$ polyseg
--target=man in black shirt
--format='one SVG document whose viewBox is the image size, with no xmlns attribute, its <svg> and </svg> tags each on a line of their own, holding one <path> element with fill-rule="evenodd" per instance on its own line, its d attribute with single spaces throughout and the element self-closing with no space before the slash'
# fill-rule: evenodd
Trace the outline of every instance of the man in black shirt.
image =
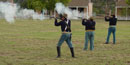
<svg viewBox="0 0 130 65">
<path fill-rule="evenodd" d="M 96 22 L 94 21 L 92 17 L 91 16 L 89 20 L 85 19 L 82 20 L 82 25 L 86 26 L 85 27 L 86 32 L 85 33 L 85 41 L 84 50 L 88 50 L 88 42 L 90 39 L 90 50 L 92 51 L 94 48 L 94 34 Z"/>
<path fill-rule="evenodd" d="M 116 35 L 115 37 L 116 33 L 116 30 L 117 18 L 115 18 L 115 15 L 111 15 L 113 16 L 105 16 L 105 21 L 109 21 L 109 25 L 107 38 L 106 43 L 107 44 L 109 43 L 109 39 L 112 32 L 113 34 L 113 44 L 117 43 L 116 42 Z"/>
<path fill-rule="evenodd" d="M 57 58 L 59 58 L 61 56 L 60 53 L 60 48 L 63 42 L 64 42 L 65 40 L 68 45 L 70 49 L 72 56 L 72 57 L 76 57 L 74 55 L 74 51 L 71 39 L 71 21 L 66 18 L 68 16 L 66 15 L 65 15 L 61 17 L 61 21 L 59 22 L 58 23 L 56 18 L 55 21 L 55 26 L 61 26 L 61 28 L 62 34 L 60 39 L 57 45 L 57 54 L 58 54 Z"/>
</svg>

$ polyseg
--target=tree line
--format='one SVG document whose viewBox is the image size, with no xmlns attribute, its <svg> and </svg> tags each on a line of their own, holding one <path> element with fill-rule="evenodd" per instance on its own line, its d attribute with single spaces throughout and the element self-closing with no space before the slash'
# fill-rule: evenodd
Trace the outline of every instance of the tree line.
<svg viewBox="0 0 130 65">
<path fill-rule="evenodd" d="M 65 5 L 66 5 L 70 2 L 72 1 L 70 0 L 14 0 L 14 2 L 19 3 L 22 8 L 25 8 L 37 10 L 42 11 L 40 10 L 45 9 L 49 11 L 53 11 L 55 7 L 55 5 L 57 2 L 61 2 Z M 110 10 L 111 10 L 113 14 L 115 12 L 115 8 L 116 4 L 118 1 L 119 0 L 90 0 L 94 3 L 93 7 L 94 5 L 93 9 L 95 13 L 99 14 L 103 14 L 109 11 Z M 129 4 L 130 6 L 130 0 L 125 0 L 127 4 Z"/>
<path fill-rule="evenodd" d="M 64 3 L 62 4 L 66 5 L 72 0 L 14 0 L 14 2 L 19 3 L 22 8 L 26 8 L 30 9 L 39 10 L 45 9 L 50 11 L 53 10 L 54 10 L 55 6 L 56 3 L 59 2 Z"/>
<path fill-rule="evenodd" d="M 94 4 L 94 8 L 93 8 L 95 13 L 99 14 L 103 14 L 109 11 L 110 10 L 111 10 L 113 14 L 115 11 L 115 7 L 117 3 L 119 0 L 92 0 L 92 1 Z M 130 5 L 130 0 L 124 0 L 126 3 Z"/>
</svg>

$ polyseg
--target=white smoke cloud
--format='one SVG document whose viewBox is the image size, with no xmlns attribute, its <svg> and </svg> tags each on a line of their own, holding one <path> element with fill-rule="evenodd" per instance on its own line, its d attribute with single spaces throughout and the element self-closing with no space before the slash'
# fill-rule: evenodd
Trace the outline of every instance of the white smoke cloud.
<svg viewBox="0 0 130 65">
<path fill-rule="evenodd" d="M 33 19 L 37 19 L 42 20 L 44 19 L 44 15 L 42 14 L 34 13 L 33 15 Z"/>
<path fill-rule="evenodd" d="M 0 18 L 5 18 L 7 22 L 12 23 L 14 23 L 15 19 L 15 18 L 24 19 L 37 19 L 41 20 L 45 19 L 44 12 L 40 14 L 36 13 L 34 10 L 30 9 L 21 9 L 19 5 L 18 7 L 18 5 L 7 2 L 0 2 Z M 81 18 L 84 17 L 84 15 L 87 15 L 76 10 L 71 10 L 70 8 L 66 7 L 61 3 L 56 3 L 55 7 L 56 5 L 55 9 L 58 13 L 59 14 L 67 14 L 69 19 L 78 19 L 80 16 Z"/>
<path fill-rule="evenodd" d="M 55 10 L 56 10 L 58 14 L 64 14 L 64 11 L 66 7 L 61 3 L 56 3 L 55 7 L 56 5 Z"/>
<path fill-rule="evenodd" d="M 1 18 L 5 18 L 6 21 L 10 23 L 14 23 L 15 19 L 15 18 L 26 19 L 36 19 L 43 20 L 44 18 L 44 13 L 39 14 L 34 11 L 35 10 L 27 9 L 21 9 L 19 5 L 18 7 L 18 5 L 7 2 L 0 2 L 0 16 Z"/>
<path fill-rule="evenodd" d="M 34 14 L 34 10 L 28 9 L 20 9 L 17 13 L 17 18 L 28 19 L 28 18 L 32 18 L 33 14 Z"/>
<path fill-rule="evenodd" d="M 1 11 L 2 15 L 5 15 L 3 17 L 5 18 L 7 22 L 12 23 L 14 22 L 14 18 L 16 15 L 17 9 L 17 5 L 16 4 L 12 4 L 7 2 L 3 3 L 4 2 L 0 2 L 0 13 Z"/>
<path fill-rule="evenodd" d="M 69 19 L 70 18 L 72 17 L 72 12 L 70 8 L 69 10 L 69 8 L 64 6 L 62 3 L 56 3 L 55 7 L 56 5 L 55 10 L 56 10 L 58 14 L 67 14 Z"/>
<path fill-rule="evenodd" d="M 64 13 L 68 15 L 68 18 L 72 18 L 73 15 L 72 10 L 67 7 L 66 7 L 64 11 Z"/>
<path fill-rule="evenodd" d="M 56 5 L 55 10 L 56 10 L 58 14 L 67 14 L 69 19 L 76 19 L 86 17 L 88 16 L 84 16 L 88 14 L 86 13 L 80 12 L 77 10 L 72 10 L 68 7 L 66 7 L 61 3 L 56 3 L 55 7 Z"/>
<path fill-rule="evenodd" d="M 34 19 L 37 20 L 35 19 L 43 20 L 44 18 L 44 13 L 40 14 L 36 13 L 34 10 L 30 9 L 21 9 L 19 12 L 18 10 L 17 17 L 18 18 L 22 19 L 20 18 L 25 19 Z"/>
</svg>

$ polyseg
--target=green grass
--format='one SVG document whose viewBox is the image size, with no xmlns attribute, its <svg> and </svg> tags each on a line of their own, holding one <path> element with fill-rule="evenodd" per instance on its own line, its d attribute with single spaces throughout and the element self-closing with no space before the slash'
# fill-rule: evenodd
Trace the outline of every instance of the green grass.
<svg viewBox="0 0 130 65">
<path fill-rule="evenodd" d="M 46 20 L 42 21 L 36 20 L 18 20 L 13 24 L 6 23 L 5 20 L 0 20 L 0 65 L 130 65 L 130 21 L 119 21 L 117 25 L 117 29 L 116 36 L 117 41 L 116 45 L 113 45 L 112 42 L 112 35 L 111 37 L 110 44 L 106 45 L 105 42 L 106 37 L 107 35 L 108 23 L 107 23 L 103 20 L 96 20 L 97 25 L 96 23 L 95 40 L 95 46 L 94 51 L 89 51 L 91 50 L 85 51 L 82 50 L 84 45 L 84 36 L 85 32 L 80 20 L 72 20 L 72 32 L 73 34 L 72 41 L 75 48 L 75 53 L 77 58 L 72 58 L 70 54 L 70 51 L 66 43 L 63 44 L 61 49 L 62 57 L 60 58 L 56 58 L 57 53 L 56 52 L 56 45 L 59 39 L 61 34 L 60 27 L 55 27 L 53 23 L 54 20 Z"/>
</svg>

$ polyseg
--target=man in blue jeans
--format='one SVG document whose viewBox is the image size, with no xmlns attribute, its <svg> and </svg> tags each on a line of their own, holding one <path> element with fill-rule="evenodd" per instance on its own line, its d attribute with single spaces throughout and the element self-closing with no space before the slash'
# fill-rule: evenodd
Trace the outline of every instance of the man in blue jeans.
<svg viewBox="0 0 130 65">
<path fill-rule="evenodd" d="M 105 45 L 106 44 L 110 43 L 109 42 L 109 39 L 112 32 L 113 34 L 113 44 L 116 44 L 116 30 L 117 18 L 115 18 L 115 15 L 110 15 L 112 16 L 105 16 L 105 21 L 109 21 L 109 25 L 107 38 Z"/>
<path fill-rule="evenodd" d="M 90 50 L 92 51 L 94 48 L 94 34 L 96 22 L 94 21 L 92 17 L 91 16 L 89 20 L 85 19 L 82 20 L 82 25 L 86 26 L 85 27 L 86 32 L 85 33 L 85 41 L 84 50 L 88 50 L 88 42 L 90 39 Z"/>
<path fill-rule="evenodd" d="M 57 54 L 58 54 L 57 58 L 59 58 L 61 56 L 60 49 L 61 46 L 64 41 L 66 41 L 66 42 L 68 45 L 70 49 L 72 57 L 74 58 L 75 57 L 74 52 L 74 51 L 71 39 L 71 21 L 66 18 L 68 16 L 66 15 L 65 15 L 61 17 L 61 21 L 59 22 L 58 23 L 56 18 L 55 21 L 55 26 L 61 26 L 61 28 L 62 34 L 60 39 L 57 45 Z"/>
</svg>

